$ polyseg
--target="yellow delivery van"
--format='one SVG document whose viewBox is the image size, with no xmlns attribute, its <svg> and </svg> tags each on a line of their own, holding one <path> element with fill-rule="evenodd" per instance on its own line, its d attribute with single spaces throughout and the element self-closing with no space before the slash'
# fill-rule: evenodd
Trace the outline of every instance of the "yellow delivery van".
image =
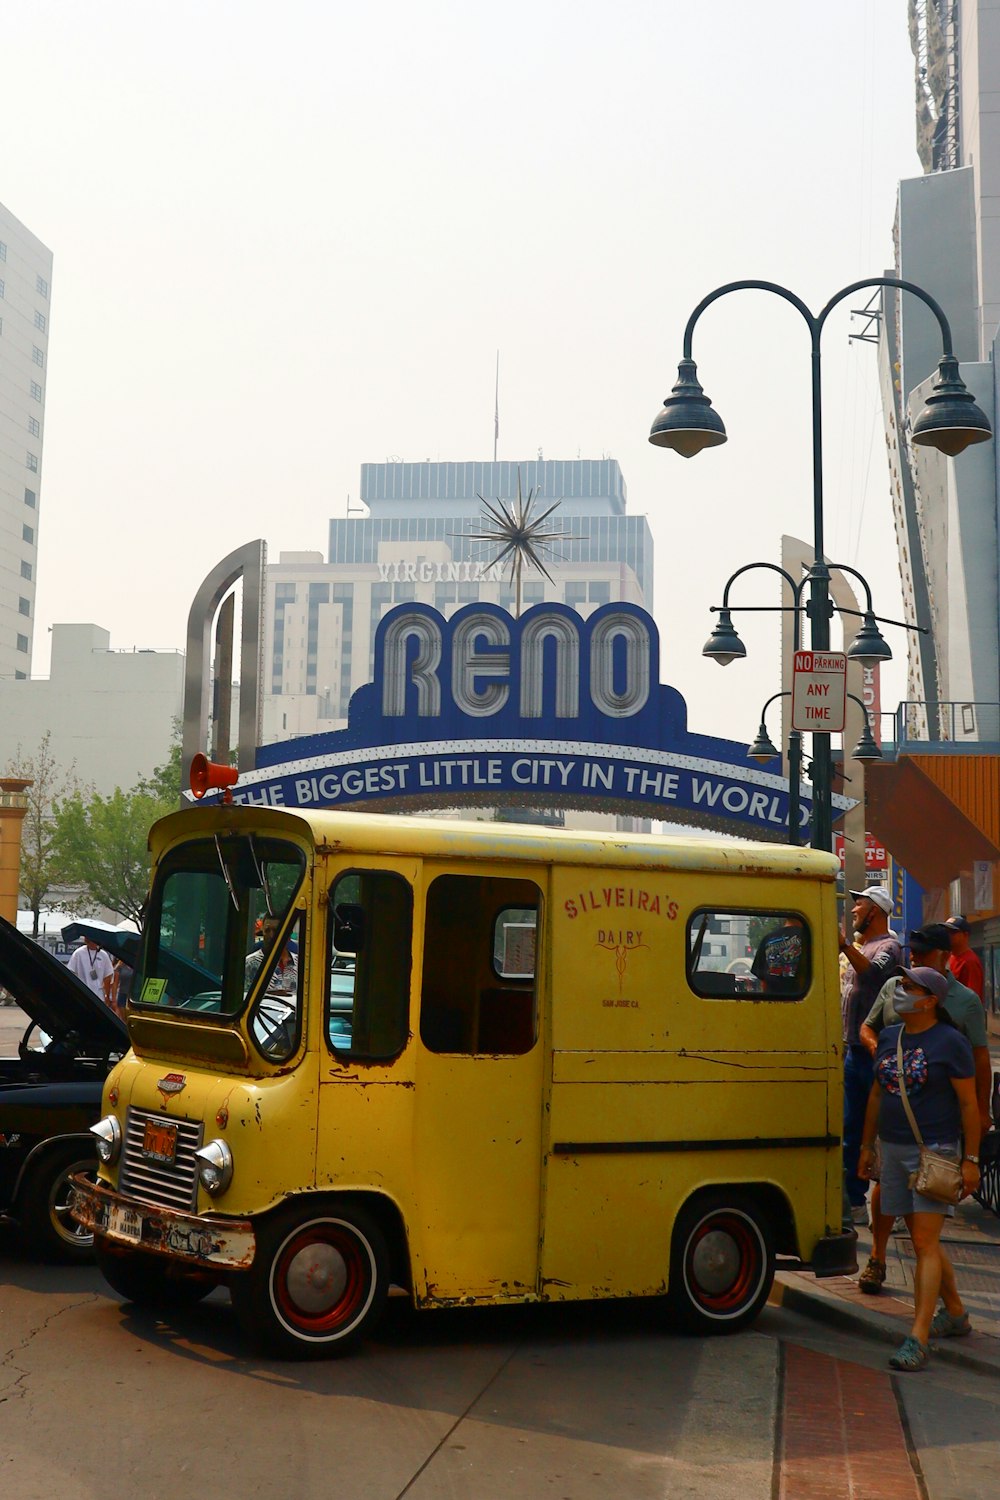
<svg viewBox="0 0 1000 1500">
<path fill-rule="evenodd" d="M 675 1319 L 696 1332 L 731 1332 L 751 1322 L 768 1297 L 777 1258 L 828 1276 L 855 1270 L 855 1235 L 841 1224 L 841 1040 L 836 958 L 835 859 L 786 846 L 541 830 L 498 824 L 216 805 L 170 815 L 152 829 L 153 873 L 142 951 L 127 1017 L 132 1048 L 109 1075 L 96 1136 L 101 1163 L 96 1183 L 77 1178 L 76 1216 L 94 1231 L 101 1270 L 117 1292 L 139 1303 L 194 1301 L 224 1282 L 243 1326 L 270 1351 L 296 1358 L 341 1352 L 374 1324 L 391 1285 L 405 1289 L 416 1308 L 634 1296 L 664 1298 Z"/>
</svg>

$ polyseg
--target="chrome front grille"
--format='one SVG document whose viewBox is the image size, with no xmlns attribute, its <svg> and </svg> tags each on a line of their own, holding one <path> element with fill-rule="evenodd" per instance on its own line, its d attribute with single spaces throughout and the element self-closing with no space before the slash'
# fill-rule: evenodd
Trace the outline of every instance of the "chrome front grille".
<svg viewBox="0 0 1000 1500">
<path fill-rule="evenodd" d="M 198 1182 L 197 1165 L 194 1153 L 201 1146 L 203 1138 L 203 1123 L 159 1114 L 130 1106 L 127 1111 L 118 1187 L 125 1194 L 141 1201 L 183 1211 L 196 1210 Z M 177 1127 L 175 1160 L 168 1163 L 149 1158 L 142 1153 L 147 1120 Z"/>
</svg>

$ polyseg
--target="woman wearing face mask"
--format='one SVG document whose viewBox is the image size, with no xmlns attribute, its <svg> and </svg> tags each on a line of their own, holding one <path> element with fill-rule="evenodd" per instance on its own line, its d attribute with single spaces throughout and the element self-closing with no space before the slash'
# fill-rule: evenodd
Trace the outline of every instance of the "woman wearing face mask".
<svg viewBox="0 0 1000 1500">
<path fill-rule="evenodd" d="M 954 1214 L 953 1206 L 920 1195 L 909 1187 L 909 1177 L 919 1167 L 919 1148 L 901 1100 L 897 1061 L 900 1026 L 887 1026 L 880 1035 L 875 1060 L 875 1079 L 866 1111 L 857 1176 L 868 1181 L 873 1169 L 875 1138 L 880 1138 L 882 1212 L 905 1217 L 916 1253 L 914 1322 L 910 1334 L 888 1362 L 896 1370 L 915 1371 L 927 1364 L 929 1338 L 961 1336 L 971 1331 L 968 1317 L 958 1292 L 953 1268 L 939 1241 L 945 1218 Z M 971 1046 L 940 1006 L 947 991 L 947 977 L 930 967 L 900 968 L 893 1005 L 902 1022 L 903 1074 L 907 1098 L 926 1147 L 961 1158 L 963 1197 L 971 1193 L 979 1183 L 978 1149 L 980 1126 Z M 934 1312 L 940 1295 L 944 1306 Z"/>
</svg>

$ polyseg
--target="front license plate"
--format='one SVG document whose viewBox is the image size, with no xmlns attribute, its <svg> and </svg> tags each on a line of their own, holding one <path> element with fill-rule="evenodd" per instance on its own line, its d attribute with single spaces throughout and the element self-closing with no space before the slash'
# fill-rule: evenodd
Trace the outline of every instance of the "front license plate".
<svg viewBox="0 0 1000 1500">
<path fill-rule="evenodd" d="M 142 1154 L 146 1158 L 169 1164 L 174 1163 L 176 1152 L 177 1128 L 175 1124 L 151 1120 L 146 1120 L 144 1127 Z"/>
<path fill-rule="evenodd" d="M 139 1213 L 132 1209 L 121 1205 L 113 1204 L 109 1206 L 107 1226 L 109 1232 L 137 1244 L 141 1239 L 142 1220 Z"/>
</svg>

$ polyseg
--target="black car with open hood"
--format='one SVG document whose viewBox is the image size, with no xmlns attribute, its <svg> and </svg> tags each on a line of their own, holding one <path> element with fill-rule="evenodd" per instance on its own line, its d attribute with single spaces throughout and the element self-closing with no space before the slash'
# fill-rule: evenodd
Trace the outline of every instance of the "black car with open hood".
<svg viewBox="0 0 1000 1500">
<path fill-rule="evenodd" d="M 129 1047 L 127 1030 L 122 1020 L 55 958 L 0 917 L 0 984 L 30 1019 L 15 1057 L 0 1058 L 0 1216 L 16 1220 L 27 1243 L 49 1258 L 82 1259 L 89 1257 L 93 1243 L 69 1214 L 69 1178 L 74 1172 L 90 1170 L 97 1162 L 88 1128 L 99 1118 L 103 1084 L 110 1067 Z"/>
</svg>

